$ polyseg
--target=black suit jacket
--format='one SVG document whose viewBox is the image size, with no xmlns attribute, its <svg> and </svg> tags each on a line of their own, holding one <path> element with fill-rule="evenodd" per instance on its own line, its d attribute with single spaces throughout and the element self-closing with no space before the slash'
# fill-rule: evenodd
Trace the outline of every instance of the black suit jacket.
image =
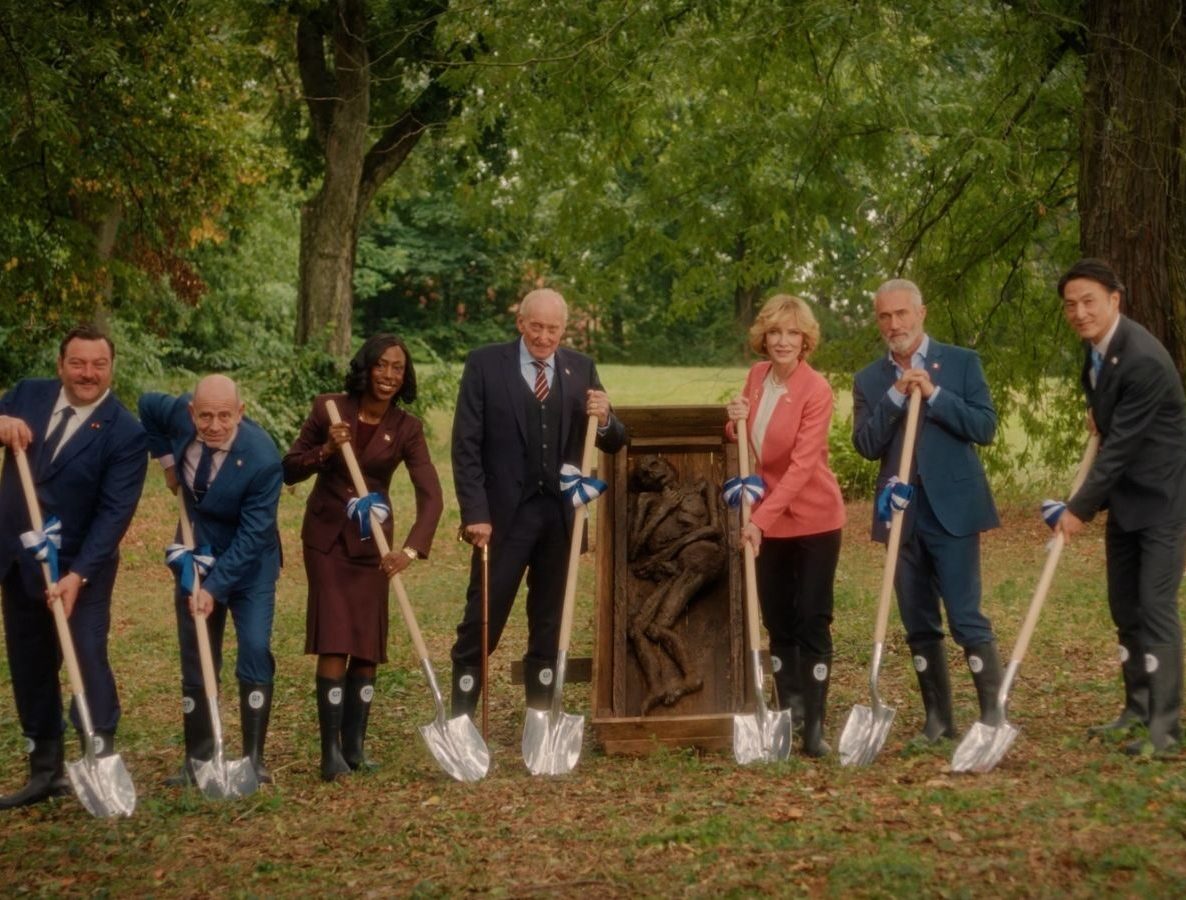
<svg viewBox="0 0 1186 900">
<path fill-rule="evenodd" d="M 525 382 L 519 367 L 519 339 L 509 343 L 484 346 L 469 353 L 463 372 L 452 431 L 452 462 L 455 486 L 463 525 L 490 522 L 496 535 L 509 526 L 525 493 L 524 486 L 528 462 L 526 409 L 524 397 Z M 564 347 L 556 350 L 552 395 L 561 402 L 562 461 L 579 466 L 587 420 L 585 412 L 586 390 L 602 388 L 592 358 Z M 597 447 L 606 452 L 614 452 L 625 444 L 625 427 L 612 413 L 606 431 L 597 438 Z M 567 519 L 571 528 L 572 505 L 565 504 Z"/>
<path fill-rule="evenodd" d="M 1126 532 L 1186 519 L 1186 404 L 1181 377 L 1162 344 L 1142 326 L 1122 315 L 1107 351 L 1095 388 L 1090 387 L 1090 345 L 1085 342 L 1081 381 L 1102 440 L 1099 453 L 1082 487 L 1068 502 L 1068 508 L 1080 519 L 1089 520 L 1101 509 L 1107 508 L 1116 525 Z"/>
</svg>

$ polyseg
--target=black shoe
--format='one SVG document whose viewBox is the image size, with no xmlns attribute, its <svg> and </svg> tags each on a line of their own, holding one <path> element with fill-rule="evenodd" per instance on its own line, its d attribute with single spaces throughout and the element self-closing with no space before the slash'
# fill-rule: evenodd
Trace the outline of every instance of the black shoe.
<svg viewBox="0 0 1186 900">
<path fill-rule="evenodd" d="M 370 709 L 374 693 L 374 676 L 365 677 L 348 674 L 345 685 L 345 694 L 341 734 L 342 755 L 350 769 L 356 771 L 360 770 L 369 771 L 377 769 L 378 765 L 366 756 L 364 748 Z"/>
<path fill-rule="evenodd" d="M 817 758 L 831 754 L 831 746 L 823 739 L 826 705 L 831 673 L 831 658 L 800 653 L 800 682 L 803 687 L 804 713 L 803 717 L 802 748 L 804 755 Z"/>
<path fill-rule="evenodd" d="M 342 755 L 341 748 L 341 729 L 342 723 L 345 679 L 332 679 L 317 675 L 316 682 L 317 698 L 321 743 L 321 756 L 320 773 L 323 781 L 333 781 L 342 776 L 350 774 L 351 770 Z"/>
<path fill-rule="evenodd" d="M 787 709 L 791 710 L 792 730 L 795 735 L 802 735 L 805 713 L 803 681 L 801 679 L 800 647 L 793 645 L 772 645 L 770 649 L 771 667 L 775 688 L 774 709 Z"/>
<path fill-rule="evenodd" d="M 1134 741 L 1124 748 L 1124 752 L 1130 755 L 1175 755 L 1180 748 L 1182 737 L 1180 718 L 1182 695 L 1182 661 L 1180 648 L 1172 645 L 1156 645 L 1146 647 L 1144 660 L 1149 689 L 1149 719 L 1147 740 Z"/>
<path fill-rule="evenodd" d="M 185 748 L 183 764 L 179 771 L 165 779 L 165 785 L 172 787 L 186 787 L 196 784 L 193 761 L 205 762 L 213 757 L 214 740 L 209 706 L 204 688 L 182 688 L 183 731 Z"/>
<path fill-rule="evenodd" d="M 1145 668 L 1144 653 L 1136 642 L 1121 643 L 1119 647 L 1122 679 L 1125 693 L 1125 706 L 1118 717 L 1111 722 L 1091 727 L 1087 730 L 1088 738 L 1110 738 L 1117 739 L 1129 736 L 1134 729 L 1149 723 L 1149 678 Z"/>
<path fill-rule="evenodd" d="M 552 690 L 555 674 L 553 661 L 544 661 L 529 657 L 524 657 L 523 662 L 524 683 L 527 709 L 546 710 L 550 708 L 552 699 Z"/>
<path fill-rule="evenodd" d="M 980 712 L 979 722 L 989 727 L 997 727 L 1005 721 L 1004 710 L 1000 709 L 999 697 L 1003 676 L 1000 660 L 995 640 L 979 645 L 965 648 L 965 656 L 976 689 Z"/>
<path fill-rule="evenodd" d="M 256 684 L 240 681 L 239 685 L 240 699 L 240 711 L 244 756 L 250 759 L 259 784 L 270 784 L 273 780 L 264 762 L 264 752 L 271 709 L 273 692 L 273 684 Z"/>
<path fill-rule="evenodd" d="M 472 720 L 483 689 L 480 667 L 461 665 L 454 663 L 452 674 L 451 714 L 454 718 L 461 715 L 468 715 Z"/>
<path fill-rule="evenodd" d="M 940 639 L 929 643 L 912 646 L 913 661 L 927 718 L 920 737 L 928 743 L 935 743 L 943 739 L 951 739 L 955 736 L 950 685 L 944 641 Z"/>
<path fill-rule="evenodd" d="M 29 776 L 26 784 L 14 793 L 0 797 L 0 810 L 16 808 L 35 804 L 57 796 L 70 794 L 70 786 L 64 770 L 64 752 L 61 737 L 34 739 L 28 755 Z"/>
</svg>

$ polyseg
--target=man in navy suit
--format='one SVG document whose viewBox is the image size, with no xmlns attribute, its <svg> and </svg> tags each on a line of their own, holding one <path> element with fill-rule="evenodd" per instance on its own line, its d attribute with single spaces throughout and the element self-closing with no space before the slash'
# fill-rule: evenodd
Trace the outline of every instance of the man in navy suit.
<svg viewBox="0 0 1186 900">
<path fill-rule="evenodd" d="M 243 417 L 244 407 L 234 381 L 222 375 L 210 375 L 199 381 L 192 397 L 150 393 L 140 396 L 139 413 L 148 435 L 150 453 L 164 466 L 167 485 L 183 489 L 198 548 L 207 547 L 215 562 L 201 579 L 198 595 L 188 598 L 177 585 L 175 602 L 181 657 L 185 766 L 169 783 L 192 783 L 191 761 L 212 758 L 213 736 L 197 647 L 194 614 L 206 617 L 217 671 L 221 669 L 221 647 L 228 608 L 234 621 L 238 644 L 236 671 L 239 688 L 244 755 L 250 758 L 261 782 L 271 781 L 262 758 L 271 708 L 275 662 L 270 649 L 276 584 L 282 559 L 276 517 L 282 481 L 281 459 L 273 440 L 259 425 Z"/>
<path fill-rule="evenodd" d="M 58 379 L 24 379 L 0 399 L 0 443 L 8 448 L 0 481 L 0 582 L 7 649 L 18 715 L 29 746 L 29 781 L 21 790 L 0 798 L 0 809 L 32 804 L 70 791 L 64 776 L 63 726 L 59 679 L 61 656 L 40 563 L 22 551 L 20 535 L 33 527 L 12 452 L 27 452 L 43 517 L 61 520 L 58 593 L 67 616 L 81 671 L 95 734 L 96 753 L 114 754 L 114 738 L 121 711 L 107 650 L 112 591 L 119 563 L 119 545 L 137 506 L 146 470 L 146 440 L 141 426 L 110 391 L 116 349 L 109 338 L 91 326 L 73 328 L 61 342 L 57 367 Z M 72 721 L 80 729 L 76 711 L 71 710 Z"/>
<path fill-rule="evenodd" d="M 524 678 L 528 707 L 547 709 L 558 643 L 573 507 L 560 496 L 560 469 L 564 462 L 579 466 L 588 416 L 598 417 L 597 447 L 611 453 L 625 444 L 625 427 L 613 414 L 591 358 L 560 346 L 567 325 L 567 305 L 559 292 L 535 289 L 521 300 L 517 318 L 520 340 L 482 347 L 468 355 L 462 377 L 452 433 L 452 466 L 465 538 L 474 546 L 466 605 L 453 650 L 452 714 L 472 714 L 481 691 L 481 547 L 489 545 L 489 650 L 497 645 L 525 571 L 527 575 L 528 648 L 524 659 Z"/>
<path fill-rule="evenodd" d="M 863 457 L 880 461 L 878 492 L 898 472 L 903 444 L 907 397 L 914 390 L 920 391 L 923 401 L 912 477 L 913 497 L 905 515 L 900 553 L 895 575 L 895 589 L 926 712 L 922 737 L 929 742 L 955 736 L 940 600 L 945 607 L 952 637 L 964 650 L 979 699 L 981 723 L 999 725 L 998 693 L 1003 673 L 990 621 L 981 612 L 980 533 L 1000 525 L 989 486 L 974 445 L 988 445 L 996 433 L 997 417 L 978 355 L 973 351 L 937 342 L 924 332 L 926 308 L 917 285 L 903 278 L 882 283 L 875 295 L 876 322 L 890 352 L 858 373 L 854 385 L 854 446 Z M 885 542 L 890 528 L 874 514 L 873 539 Z"/>
<path fill-rule="evenodd" d="M 1058 285 L 1065 316 L 1083 342 L 1084 356 L 1081 379 L 1090 410 L 1089 426 L 1101 436 L 1100 450 L 1083 484 L 1070 500 L 1057 526 L 1068 539 L 1101 509 L 1108 509 L 1105 538 L 1109 608 L 1117 630 L 1126 703 L 1118 719 L 1091 730 L 1096 734 L 1127 735 L 1137 725 L 1147 725 L 1149 741 L 1135 740 L 1124 747 L 1131 754 L 1171 752 L 1181 741 L 1182 637 L 1177 597 L 1186 561 L 1186 404 L 1181 377 L 1166 349 L 1147 330 L 1119 312 L 1125 288 L 1107 262 L 1083 258 L 1064 274 Z"/>
</svg>

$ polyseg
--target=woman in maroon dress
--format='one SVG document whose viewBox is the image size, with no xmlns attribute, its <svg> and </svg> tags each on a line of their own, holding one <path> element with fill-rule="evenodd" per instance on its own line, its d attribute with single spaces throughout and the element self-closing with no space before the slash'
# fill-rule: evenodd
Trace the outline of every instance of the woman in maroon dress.
<svg viewBox="0 0 1186 900">
<path fill-rule="evenodd" d="M 362 751 L 377 665 L 386 661 L 389 577 L 428 555 L 443 505 L 440 481 L 428 452 L 421 422 L 398 406 L 416 399 L 416 376 L 408 350 L 401 338 L 383 333 L 369 338 L 351 361 L 343 394 L 318 395 L 296 441 L 283 460 L 285 483 L 294 484 L 316 474 L 314 486 L 308 498 L 301 534 L 308 585 L 306 653 L 318 655 L 316 686 L 321 738 L 321 777 L 327 781 L 373 765 Z M 379 495 L 390 510 L 387 490 L 398 463 L 404 462 L 416 493 L 416 516 L 400 548 L 395 548 L 391 515 L 382 525 L 393 550 L 381 559 L 374 540 L 361 531 L 359 520 L 348 515 L 347 504 L 357 496 L 340 447 L 351 442 L 369 492 Z M 331 426 L 325 403 L 334 400 L 343 422 Z"/>
</svg>

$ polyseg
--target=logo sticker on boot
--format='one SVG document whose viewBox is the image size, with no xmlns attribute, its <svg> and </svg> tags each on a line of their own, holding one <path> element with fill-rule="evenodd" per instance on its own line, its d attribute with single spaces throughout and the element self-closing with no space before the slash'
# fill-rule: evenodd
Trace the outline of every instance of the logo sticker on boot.
<svg viewBox="0 0 1186 900">
<path fill-rule="evenodd" d="M 343 692 L 341 687 L 332 687 L 327 694 L 327 699 L 330 704 L 335 706 L 340 704 L 342 701 Z"/>
<path fill-rule="evenodd" d="M 1118 652 L 1119 660 L 1122 664 L 1128 662 L 1130 655 L 1129 649 L 1124 645 L 1122 644 L 1118 646 Z"/>
<path fill-rule="evenodd" d="M 251 709 L 256 710 L 261 709 L 264 705 L 265 700 L 263 692 L 260 690 L 252 690 L 248 697 L 248 704 Z"/>
<path fill-rule="evenodd" d="M 374 694 L 374 687 L 368 684 L 361 688 L 359 696 L 363 703 L 371 704 Z"/>
<path fill-rule="evenodd" d="M 818 682 L 824 682 L 828 677 L 828 667 L 826 663 L 820 662 L 813 667 L 812 674 L 814 679 Z"/>
<path fill-rule="evenodd" d="M 1147 653 L 1144 655 L 1145 669 L 1146 673 L 1152 674 L 1158 670 L 1159 666 L 1159 660 L 1153 653 Z"/>
<path fill-rule="evenodd" d="M 551 685 L 553 681 L 553 672 L 551 668 L 545 668 L 540 670 L 539 675 L 539 682 L 546 687 Z"/>
<path fill-rule="evenodd" d="M 94 753 L 98 755 L 103 753 L 105 749 L 105 743 L 103 737 L 96 733 L 93 737 L 93 743 Z"/>
<path fill-rule="evenodd" d="M 967 659 L 968 667 L 973 674 L 978 674 L 983 670 L 984 666 L 982 658 L 976 655 L 970 655 Z"/>
<path fill-rule="evenodd" d="M 916 671 L 920 673 L 926 671 L 928 664 L 926 658 L 920 655 L 913 655 L 913 664 Z"/>
<path fill-rule="evenodd" d="M 33 753 L 36 748 L 35 741 L 31 738 L 26 737 L 26 754 L 29 755 Z"/>
<path fill-rule="evenodd" d="M 463 674 L 458 681 L 458 685 L 461 691 L 465 693 L 469 693 L 475 688 L 475 678 L 470 674 Z"/>
<path fill-rule="evenodd" d="M 192 714 L 196 707 L 195 701 L 193 697 L 187 695 L 182 697 L 182 706 L 183 714 L 186 715 Z"/>
<path fill-rule="evenodd" d="M 782 661 L 780 657 L 775 655 L 770 655 L 772 673 L 777 673 L 781 671 L 782 667 Z"/>
</svg>

